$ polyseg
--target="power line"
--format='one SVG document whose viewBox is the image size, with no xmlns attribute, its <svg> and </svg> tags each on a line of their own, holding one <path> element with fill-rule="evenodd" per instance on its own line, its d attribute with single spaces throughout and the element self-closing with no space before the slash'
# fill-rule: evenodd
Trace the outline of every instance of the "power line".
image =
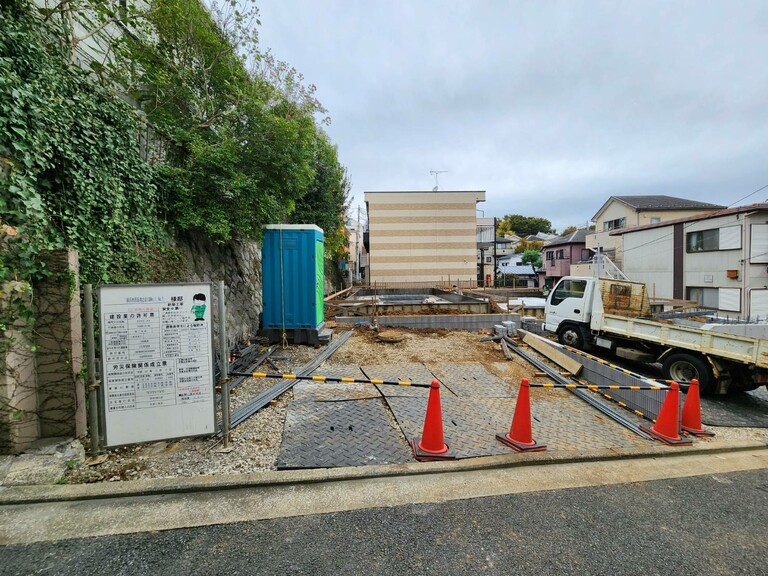
<svg viewBox="0 0 768 576">
<path fill-rule="evenodd" d="M 671 233 L 654 239 L 644 244 L 628 249 L 623 249 L 621 253 L 626 253 L 636 249 L 643 248 L 649 245 L 660 242 L 674 236 L 674 229 Z M 767 188 L 768 188 L 768 183 L 738 200 L 730 205 L 729 208 L 737 204 L 759 192 Z M 685 229 L 695 223 L 693 222 L 683 222 L 683 231 L 685 234 Z M 708 216 L 717 216 L 719 212 L 713 212 Z M 661 223 L 662 225 L 667 223 Z M 751 261 L 751 258 L 747 259 Z M 758 255 L 758 257 L 763 255 Z"/>
<path fill-rule="evenodd" d="M 729 208 L 739 203 L 753 195 L 767 188 L 768 188 L 768 183 L 760 188 L 749 194 L 729 205 Z"/>
</svg>

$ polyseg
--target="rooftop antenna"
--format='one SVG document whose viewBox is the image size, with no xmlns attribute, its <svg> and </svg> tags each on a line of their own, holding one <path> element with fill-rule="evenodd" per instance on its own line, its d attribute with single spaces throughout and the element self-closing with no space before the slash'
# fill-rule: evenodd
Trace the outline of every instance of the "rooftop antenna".
<svg viewBox="0 0 768 576">
<path fill-rule="evenodd" d="M 430 170 L 430 174 L 433 174 L 435 177 L 435 186 L 432 191 L 437 193 L 438 189 L 438 175 L 441 173 L 446 173 L 449 171 L 445 170 Z"/>
</svg>

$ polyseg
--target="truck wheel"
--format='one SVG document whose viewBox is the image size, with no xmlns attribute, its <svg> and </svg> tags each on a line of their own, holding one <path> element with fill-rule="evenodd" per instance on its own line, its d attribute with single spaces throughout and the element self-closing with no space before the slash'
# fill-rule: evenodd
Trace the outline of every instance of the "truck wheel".
<svg viewBox="0 0 768 576">
<path fill-rule="evenodd" d="M 569 324 L 560 327 L 557 332 L 558 340 L 561 344 L 569 346 L 580 350 L 584 348 L 585 340 L 582 330 L 577 326 Z"/>
<path fill-rule="evenodd" d="M 676 353 L 670 355 L 664 360 L 663 367 L 663 371 L 665 378 L 678 382 L 689 382 L 694 378 L 699 381 L 699 390 L 702 395 L 713 394 L 715 391 L 715 379 L 711 368 L 703 357 L 687 353 Z"/>
</svg>

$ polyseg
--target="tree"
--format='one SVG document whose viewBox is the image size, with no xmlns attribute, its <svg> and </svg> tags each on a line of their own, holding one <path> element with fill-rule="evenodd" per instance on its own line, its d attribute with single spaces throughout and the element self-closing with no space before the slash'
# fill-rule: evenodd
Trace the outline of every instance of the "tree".
<svg viewBox="0 0 768 576">
<path fill-rule="evenodd" d="M 540 268 L 542 265 L 542 259 L 540 251 L 532 250 L 527 250 L 522 253 L 521 261 L 524 263 L 528 263 L 532 264 L 536 268 Z"/>
<path fill-rule="evenodd" d="M 347 237 L 343 217 L 348 208 L 348 196 L 350 185 L 345 168 L 339 163 L 336 146 L 332 145 L 324 132 L 319 130 L 316 135 L 314 155 L 312 165 L 314 169 L 314 177 L 301 201 L 290 218 L 290 223 L 313 223 L 324 230 L 326 249 L 333 259 L 340 259 L 347 251 Z"/>
<path fill-rule="evenodd" d="M 538 241 L 528 241 L 522 238 L 515 247 L 515 253 L 524 253 L 530 251 L 540 252 L 544 246 L 544 242 Z"/>
<path fill-rule="evenodd" d="M 566 228 L 565 228 L 561 234 L 561 236 L 567 235 L 577 231 L 578 227 L 573 225 Z"/>
<path fill-rule="evenodd" d="M 529 217 L 517 214 L 506 215 L 497 223 L 497 235 L 502 236 L 511 233 L 523 237 L 541 232 L 549 233 L 553 231 L 551 222 L 545 218 L 537 217 Z"/>
<path fill-rule="evenodd" d="M 170 221 L 182 230 L 201 230 L 219 243 L 234 237 L 259 240 L 264 224 L 287 221 L 298 207 L 302 208 L 295 218 L 305 221 L 321 221 L 329 239 L 343 225 L 345 176 L 333 148 L 316 123 L 314 115 L 325 111 L 314 97 L 314 86 L 304 87 L 298 72 L 259 50 L 256 29 L 258 10 L 254 7 L 241 11 L 240 4 L 212 1 L 210 14 L 197 0 L 154 0 L 145 17 L 153 34 L 126 38 L 126 62 L 123 68 L 136 71 L 130 79 L 132 97 L 140 103 L 150 121 L 170 137 L 175 144 L 168 158 L 168 165 L 160 168 L 157 184 L 162 191 Z"/>
</svg>

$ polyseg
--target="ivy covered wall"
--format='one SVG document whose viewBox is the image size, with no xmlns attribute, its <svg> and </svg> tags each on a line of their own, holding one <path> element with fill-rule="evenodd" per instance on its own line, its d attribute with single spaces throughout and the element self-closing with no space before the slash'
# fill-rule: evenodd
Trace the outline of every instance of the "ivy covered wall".
<svg viewBox="0 0 768 576">
<path fill-rule="evenodd" d="M 326 230 L 326 252 L 336 259 L 344 254 L 343 219 L 350 185 L 344 168 L 339 162 L 336 149 L 322 129 L 325 111 L 297 72 L 258 47 L 256 7 L 234 9 L 229 2 L 211 2 L 209 11 L 197 0 L 155 0 L 122 10 L 116 2 L 92 0 L 53 2 L 43 9 L 23 0 L 11 0 L 0 13 L 0 234 L 3 248 L 0 258 L 0 281 L 36 279 L 47 275 L 40 251 L 65 246 L 79 251 L 82 283 L 101 283 L 186 280 L 199 275 L 184 242 L 200 246 L 259 241 L 263 224 L 283 222 L 314 223 Z M 94 58 L 87 70 L 74 62 L 77 49 L 95 33 L 116 27 L 129 33 L 111 35 L 104 58 Z M 166 153 L 163 163 L 151 164 L 142 158 L 139 144 L 148 125 L 164 137 Z M 8 307 L 2 325 L 25 311 L 20 299 L 19 308 Z"/>
</svg>

